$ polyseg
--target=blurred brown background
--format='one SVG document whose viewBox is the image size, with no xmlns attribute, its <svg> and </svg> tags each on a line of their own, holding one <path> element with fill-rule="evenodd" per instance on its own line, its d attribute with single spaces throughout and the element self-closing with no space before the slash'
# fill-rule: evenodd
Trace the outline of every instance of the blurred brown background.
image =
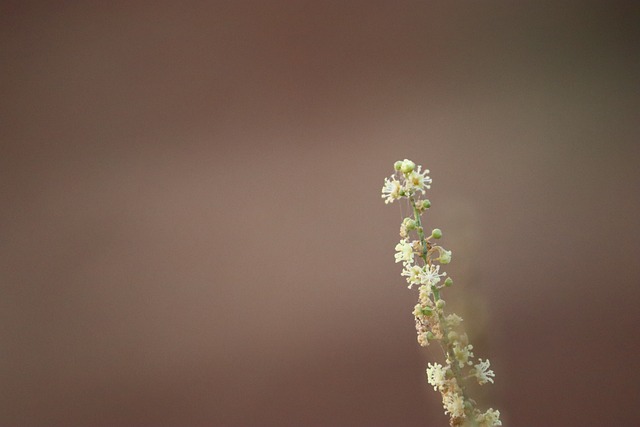
<svg viewBox="0 0 640 427">
<path fill-rule="evenodd" d="M 109 2 L 1 2 L 0 7 L 0 198 L 0 426 L 445 426 L 439 396 L 427 385 L 423 369 L 440 353 L 417 346 L 411 312 L 417 296 L 407 289 L 392 255 L 402 214 L 399 205 L 384 206 L 379 191 L 395 160 L 408 157 L 432 170 L 431 208 L 427 224 L 444 230 L 443 244 L 455 253 L 449 272 L 457 284 L 449 293 L 450 305 L 465 317 L 478 356 L 491 358 L 497 384 L 482 388 L 480 401 L 503 411 L 505 426 L 583 426 L 640 424 L 638 341 L 640 263 L 639 224 L 639 10 L 637 2 L 264 1 L 190 2 Z"/>
</svg>

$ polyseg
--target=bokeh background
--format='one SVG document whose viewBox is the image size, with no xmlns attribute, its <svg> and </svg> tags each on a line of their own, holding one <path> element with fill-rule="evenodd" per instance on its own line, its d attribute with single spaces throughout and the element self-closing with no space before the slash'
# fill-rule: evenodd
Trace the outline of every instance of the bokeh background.
<svg viewBox="0 0 640 427">
<path fill-rule="evenodd" d="M 411 312 L 417 296 L 407 289 L 392 256 L 404 207 L 384 204 L 379 191 L 395 160 L 407 157 L 431 169 L 434 182 L 427 225 L 444 230 L 443 244 L 455 253 L 448 272 L 457 283 L 448 294 L 449 305 L 464 317 L 478 356 L 491 358 L 497 384 L 478 390 L 481 403 L 502 410 L 505 426 L 581 426 L 640 424 L 639 324 L 640 290 L 639 8 L 637 2 L 590 1 L 357 1 L 97 2 L 1 2 L 0 7 L 0 426 L 446 426 L 438 395 L 425 383 L 425 364 L 441 355 L 417 346 Z"/>
</svg>

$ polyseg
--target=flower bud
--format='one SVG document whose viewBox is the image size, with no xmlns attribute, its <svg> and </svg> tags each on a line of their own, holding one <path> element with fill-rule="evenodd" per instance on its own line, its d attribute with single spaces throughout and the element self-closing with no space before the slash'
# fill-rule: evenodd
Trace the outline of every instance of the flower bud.
<svg viewBox="0 0 640 427">
<path fill-rule="evenodd" d="M 414 219 L 408 217 L 403 220 L 403 222 L 405 227 L 407 231 L 410 231 L 416 229 L 416 223 Z"/>
<path fill-rule="evenodd" d="M 398 171 L 400 170 L 403 163 L 402 161 L 396 161 L 394 164 L 394 168 L 397 172 Z"/>
<path fill-rule="evenodd" d="M 431 204 L 429 200 L 427 199 L 425 200 L 423 200 L 421 206 L 423 210 L 425 210 L 431 207 Z"/>
<path fill-rule="evenodd" d="M 453 282 L 453 280 L 449 277 L 444 281 L 444 285 L 447 287 L 448 287 L 452 286 Z"/>
<path fill-rule="evenodd" d="M 407 174 L 411 172 L 415 169 L 415 163 L 407 159 L 405 159 L 401 164 L 400 169 L 403 173 Z"/>
<path fill-rule="evenodd" d="M 445 305 L 445 301 L 441 299 L 437 301 L 436 306 L 439 309 L 443 309 Z"/>
<path fill-rule="evenodd" d="M 436 228 L 437 229 L 433 229 L 432 232 L 431 237 L 433 237 L 435 239 L 440 239 L 442 236 L 442 232 L 440 229 Z"/>
</svg>

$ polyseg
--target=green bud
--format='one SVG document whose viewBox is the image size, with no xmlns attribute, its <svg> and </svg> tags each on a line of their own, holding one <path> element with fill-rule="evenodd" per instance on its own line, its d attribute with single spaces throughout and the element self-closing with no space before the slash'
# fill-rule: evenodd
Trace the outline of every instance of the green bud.
<svg viewBox="0 0 640 427">
<path fill-rule="evenodd" d="M 432 311 L 431 308 L 427 307 L 423 307 L 422 310 L 423 315 L 428 316 L 428 317 L 432 315 Z"/>
<path fill-rule="evenodd" d="M 439 309 L 443 309 L 445 305 L 445 301 L 440 299 L 440 300 L 437 301 L 436 306 Z"/>
<path fill-rule="evenodd" d="M 425 210 L 431 207 L 431 204 L 429 200 L 427 199 L 422 201 L 422 206 L 421 206 L 423 210 Z"/>
<path fill-rule="evenodd" d="M 436 228 L 437 229 L 433 229 L 432 232 L 431 236 L 435 239 L 440 239 L 442 236 L 442 232 L 440 229 Z"/>
<path fill-rule="evenodd" d="M 415 163 L 407 159 L 405 159 L 401 164 L 400 169 L 403 173 L 407 174 L 411 172 L 415 169 Z"/>
<path fill-rule="evenodd" d="M 410 231 L 415 229 L 416 227 L 416 221 L 411 218 L 405 218 L 403 221 L 406 230 Z"/>
<path fill-rule="evenodd" d="M 452 286 L 453 282 L 453 280 L 449 277 L 444 281 L 444 285 L 447 287 L 448 287 Z"/>
<path fill-rule="evenodd" d="M 398 171 L 400 170 L 403 163 L 402 161 L 396 161 L 394 164 L 394 168 L 397 172 Z"/>
<path fill-rule="evenodd" d="M 427 340 L 431 341 L 431 340 L 435 339 L 435 335 L 430 331 L 428 331 L 426 335 Z"/>
</svg>

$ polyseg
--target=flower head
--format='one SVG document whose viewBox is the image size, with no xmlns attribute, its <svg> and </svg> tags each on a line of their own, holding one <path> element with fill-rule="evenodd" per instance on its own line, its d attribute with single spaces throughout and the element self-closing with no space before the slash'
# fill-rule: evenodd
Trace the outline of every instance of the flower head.
<svg viewBox="0 0 640 427">
<path fill-rule="evenodd" d="M 413 192 L 418 191 L 425 192 L 425 188 L 430 190 L 430 185 L 432 181 L 428 175 L 429 171 L 427 168 L 424 172 L 421 172 L 421 166 L 418 166 L 416 170 L 413 170 L 409 173 L 405 174 L 406 178 L 406 186 L 409 191 Z"/>
<path fill-rule="evenodd" d="M 413 247 L 411 243 L 410 244 L 406 238 L 399 241 L 401 242 L 396 245 L 395 249 L 397 252 L 395 255 L 395 263 L 402 261 L 404 262 L 405 266 L 412 264 L 414 260 L 413 255 Z"/>
<path fill-rule="evenodd" d="M 443 405 L 445 409 L 445 413 L 449 414 L 453 417 L 464 417 L 464 399 L 460 394 L 456 393 L 447 393 L 443 395 Z"/>
<path fill-rule="evenodd" d="M 423 273 L 420 277 L 420 283 L 431 286 L 435 286 L 440 282 L 441 278 L 447 274 L 444 272 L 440 274 L 439 271 L 440 265 L 431 265 L 424 269 Z"/>
<path fill-rule="evenodd" d="M 479 385 L 483 385 L 489 382 L 494 383 L 493 377 L 495 377 L 494 371 L 490 370 L 489 371 L 490 363 L 488 359 L 483 362 L 482 359 L 477 359 L 481 362 L 475 365 L 475 376 L 477 377 Z"/>
<path fill-rule="evenodd" d="M 413 285 L 420 284 L 420 278 L 423 272 L 423 267 L 416 265 L 412 265 L 410 266 L 406 266 L 404 270 L 402 271 L 401 276 L 407 276 L 407 281 L 409 284 L 408 288 L 411 289 Z"/>
<path fill-rule="evenodd" d="M 446 372 L 449 366 L 444 367 L 438 363 L 428 363 L 428 367 L 426 371 L 428 383 L 434 387 L 434 390 L 438 390 L 441 386 L 442 388 L 446 383 Z"/>
<path fill-rule="evenodd" d="M 396 178 L 392 176 L 391 179 L 385 178 L 383 187 L 382 188 L 382 198 L 385 199 L 385 204 L 391 203 L 395 200 L 400 198 L 402 187 L 400 183 Z"/>
<path fill-rule="evenodd" d="M 502 423 L 500 419 L 500 411 L 491 408 L 483 414 L 481 414 L 476 417 L 476 422 L 482 427 L 491 427 L 502 426 Z"/>
</svg>

